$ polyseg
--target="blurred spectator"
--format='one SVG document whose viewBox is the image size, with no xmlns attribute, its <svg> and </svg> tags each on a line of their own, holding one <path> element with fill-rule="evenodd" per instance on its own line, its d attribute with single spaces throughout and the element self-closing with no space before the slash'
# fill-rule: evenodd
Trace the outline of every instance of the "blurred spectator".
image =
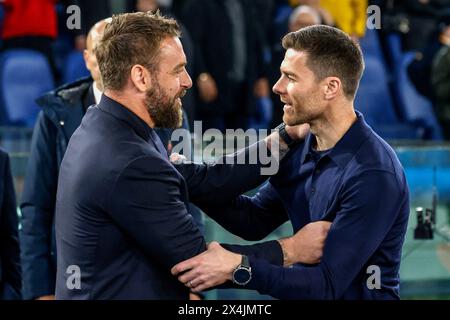
<svg viewBox="0 0 450 320">
<path fill-rule="evenodd" d="M 383 26 L 382 30 L 384 33 L 397 32 L 403 34 L 403 48 L 405 51 L 418 50 L 423 50 L 428 45 L 429 39 L 435 35 L 438 31 L 440 21 L 447 19 L 450 15 L 450 0 L 411 0 L 407 1 L 393 0 L 386 0 L 382 5 L 381 9 L 383 13 Z"/>
<path fill-rule="evenodd" d="M 321 19 L 319 14 L 317 10 L 309 6 L 303 5 L 294 9 L 292 13 L 289 18 L 289 32 L 293 32 L 305 27 L 313 25 L 321 24 Z"/>
<path fill-rule="evenodd" d="M 168 0 L 172 2 L 171 5 L 172 10 L 175 16 L 179 17 L 183 17 L 182 16 L 186 2 L 188 2 L 185 0 Z"/>
<path fill-rule="evenodd" d="M 47 57 L 52 68 L 55 72 L 55 67 L 52 52 L 52 43 L 57 35 L 57 17 L 55 5 L 58 0 L 35 0 L 31 1 L 19 0 L 4 0 L 0 2 L 4 7 L 4 18 L 2 32 L 2 50 L 18 48 L 30 49 L 39 51 Z"/>
<path fill-rule="evenodd" d="M 448 21 L 443 22 L 437 30 L 430 37 L 425 47 L 417 51 L 414 59 L 408 67 L 408 75 L 418 92 L 429 99 L 430 101 L 435 102 L 434 90 L 431 84 L 432 68 L 433 60 L 440 49 L 444 46 L 446 46 L 444 32 L 445 34 L 446 27 L 450 20 Z"/>
<path fill-rule="evenodd" d="M 445 139 L 450 140 L 450 24 L 441 32 L 440 40 L 443 44 L 443 46 L 438 52 L 433 62 L 431 77 L 432 87 L 433 87 L 436 100 L 436 112 L 444 133 Z"/>
<path fill-rule="evenodd" d="M 110 0 L 65 0 L 66 6 L 75 5 L 79 6 L 81 11 L 81 30 L 75 30 L 75 49 L 82 51 L 86 48 L 86 36 L 91 28 L 95 23 L 112 15 L 112 9 Z"/>
<path fill-rule="evenodd" d="M 264 42 L 258 21 L 257 13 L 251 0 L 192 0 L 185 5 L 183 21 L 191 35 L 195 46 L 195 69 L 192 75 L 198 94 L 198 102 L 197 106 L 204 129 L 215 128 L 222 130 L 226 128 L 247 128 L 249 117 L 256 113 L 256 101 L 255 96 L 259 98 L 269 96 L 269 88 L 267 78 L 265 77 L 266 67 L 264 59 Z"/>
<path fill-rule="evenodd" d="M 92 28 L 87 37 L 87 48 L 84 52 L 86 67 L 91 73 L 92 78 L 83 79 L 71 84 L 67 84 L 39 98 L 37 102 L 42 108 L 37 121 L 33 135 L 30 155 L 21 206 L 22 218 L 21 245 L 23 280 L 23 295 L 25 299 L 54 299 L 56 271 L 56 256 L 54 232 L 54 208 L 56 200 L 56 191 L 59 168 L 69 140 L 74 131 L 79 125 L 84 114 L 89 106 L 99 102 L 102 89 L 100 74 L 94 52 L 95 47 L 102 35 L 106 23 L 104 19 Z"/>
<path fill-rule="evenodd" d="M 142 12 L 153 11 L 157 9 L 159 7 L 158 0 L 136 0 L 136 10 Z"/>
<path fill-rule="evenodd" d="M 410 30 L 407 37 L 405 39 L 405 50 L 412 50 L 423 49 L 427 44 L 430 38 L 431 37 L 438 32 L 439 22 L 450 16 L 450 0 L 411 0 L 405 2 L 406 10 L 410 20 Z"/>
<path fill-rule="evenodd" d="M 332 14 L 327 7 L 323 5 L 323 0 L 289 0 L 289 4 L 293 7 L 304 5 L 311 7 L 317 10 L 320 16 L 321 20 L 321 24 L 323 24 L 331 26 L 335 26 L 335 19 Z M 340 6 L 342 2 L 346 1 L 344 0 L 345 1 L 339 1 L 339 4 L 333 4 Z"/>
<path fill-rule="evenodd" d="M 22 285 L 21 280 L 20 255 L 20 251 L 18 235 L 18 223 L 16 201 L 12 175 L 11 175 L 9 158 L 6 152 L 0 149 L 0 173 L 2 177 L 0 187 L 0 201 L 1 205 L 0 214 L 0 300 L 14 300 L 21 299 L 21 289 Z"/>
<path fill-rule="evenodd" d="M 365 36 L 368 0 L 320 0 L 320 6 L 328 11 L 333 18 L 336 26 L 351 36 L 351 37 L 356 40 Z"/>
<path fill-rule="evenodd" d="M 388 0 L 384 1 L 381 0 L 374 3 L 380 7 L 382 14 L 382 25 L 381 32 L 387 34 L 394 32 L 394 33 L 407 34 L 410 28 L 408 14 L 407 16 L 405 5 L 405 1 Z"/>
<path fill-rule="evenodd" d="M 113 15 L 114 14 L 118 14 L 128 12 L 132 12 L 134 7 L 135 7 L 135 1 L 137 0 L 110 0 L 110 7 Z"/>
<path fill-rule="evenodd" d="M 272 17 L 273 11 L 275 7 L 275 0 L 255 0 L 251 3 L 254 7 L 258 21 L 260 25 L 260 29 L 264 36 L 265 37 L 270 33 L 270 29 L 272 24 Z"/>
</svg>

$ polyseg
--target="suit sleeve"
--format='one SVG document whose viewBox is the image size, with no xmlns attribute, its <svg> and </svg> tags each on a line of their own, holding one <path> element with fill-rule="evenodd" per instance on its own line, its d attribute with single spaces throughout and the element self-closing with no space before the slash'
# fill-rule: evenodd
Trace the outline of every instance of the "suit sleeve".
<svg viewBox="0 0 450 320">
<path fill-rule="evenodd" d="M 296 266 L 289 268 L 274 266 L 262 260 L 250 258 L 250 263 L 252 267 L 253 277 L 247 288 L 257 290 L 263 294 L 267 294 L 280 299 L 339 299 L 350 285 L 364 269 L 369 259 L 378 248 L 397 218 L 402 207 L 408 204 L 408 195 L 400 191 L 397 182 L 391 173 L 379 171 L 368 172 L 349 183 L 342 195 L 342 205 L 330 230 L 325 245 L 321 263 L 314 267 Z M 398 236 L 403 235 L 406 227 L 406 221 L 402 221 L 405 228 L 400 228 Z M 399 260 L 400 256 L 386 258 L 393 260 Z"/>
<path fill-rule="evenodd" d="M 255 196 L 251 197 L 243 195 L 239 196 L 226 206 L 216 206 L 203 209 L 207 214 L 228 231 L 246 240 L 253 241 L 262 240 L 283 223 L 287 221 L 288 217 L 280 199 L 270 183 L 266 183 Z M 223 247 L 233 252 L 249 256 L 257 259 L 261 259 L 270 264 L 283 266 L 283 255 L 281 247 L 278 241 L 265 241 L 250 245 L 238 245 L 222 244 Z"/>
<path fill-rule="evenodd" d="M 186 181 L 189 192 L 190 201 L 200 207 L 212 205 L 216 207 L 222 205 L 228 205 L 231 200 L 242 194 L 259 186 L 267 180 L 268 176 L 263 174 L 263 168 L 270 166 L 276 161 L 270 154 L 264 141 L 261 141 L 245 149 L 241 150 L 234 154 L 228 155 L 211 164 L 184 163 L 175 166 L 182 175 Z M 264 165 L 261 160 L 260 154 L 266 152 L 267 155 L 271 162 Z M 244 164 L 239 164 L 242 158 L 248 159 Z M 250 163 L 249 159 L 255 159 L 254 164 Z"/>
<path fill-rule="evenodd" d="M 6 158 L 2 174 L 4 186 L 4 197 L 2 203 L 0 218 L 1 218 L 0 225 L 0 260 L 2 264 L 1 268 L 2 272 L 2 282 L 12 288 L 3 298 L 14 299 L 20 299 L 22 283 L 20 263 L 20 251 L 18 235 L 18 222 L 16 202 L 12 176 L 10 171 L 9 158 L 5 153 L 1 155 Z"/>
<path fill-rule="evenodd" d="M 232 200 L 228 205 L 216 206 L 204 206 L 202 209 L 213 219 L 228 231 L 248 241 L 257 241 L 266 237 L 278 227 L 288 220 L 287 212 L 277 194 L 270 183 L 266 183 L 258 192 L 255 196 L 251 197 L 245 195 L 241 195 Z"/>
<path fill-rule="evenodd" d="M 183 181 L 170 164 L 155 158 L 145 156 L 132 161 L 122 172 L 112 188 L 110 195 L 109 207 L 113 220 L 142 248 L 143 252 L 169 269 L 178 263 L 202 252 L 206 249 L 205 241 L 193 220 L 192 216 L 188 214 L 186 206 L 181 193 L 183 189 Z"/>
<path fill-rule="evenodd" d="M 56 129 L 47 117 L 41 111 L 33 135 L 30 154 L 21 205 L 22 216 L 21 221 L 22 228 L 20 233 L 24 291 L 24 299 L 33 299 L 41 296 L 54 294 L 55 286 L 55 272 L 51 258 L 52 229 L 56 196 L 57 179 L 58 175 L 57 169 L 56 142 Z"/>
</svg>

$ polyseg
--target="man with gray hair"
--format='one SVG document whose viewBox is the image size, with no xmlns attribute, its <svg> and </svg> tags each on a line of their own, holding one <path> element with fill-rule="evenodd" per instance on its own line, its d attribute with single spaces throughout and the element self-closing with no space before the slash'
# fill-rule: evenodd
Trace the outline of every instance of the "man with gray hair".
<svg viewBox="0 0 450 320">
<path fill-rule="evenodd" d="M 319 12 L 315 8 L 305 5 L 300 6 L 296 7 L 289 17 L 289 31 L 292 32 L 308 26 L 322 24 L 321 18 Z"/>
</svg>

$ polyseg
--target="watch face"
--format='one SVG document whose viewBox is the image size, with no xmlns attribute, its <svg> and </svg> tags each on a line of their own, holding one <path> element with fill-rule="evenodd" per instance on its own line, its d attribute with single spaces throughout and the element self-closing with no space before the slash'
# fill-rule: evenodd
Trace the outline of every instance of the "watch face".
<svg viewBox="0 0 450 320">
<path fill-rule="evenodd" d="M 235 270 L 233 277 L 235 283 L 243 285 L 249 282 L 251 277 L 250 271 L 248 269 L 242 268 L 237 268 L 239 269 Z"/>
</svg>

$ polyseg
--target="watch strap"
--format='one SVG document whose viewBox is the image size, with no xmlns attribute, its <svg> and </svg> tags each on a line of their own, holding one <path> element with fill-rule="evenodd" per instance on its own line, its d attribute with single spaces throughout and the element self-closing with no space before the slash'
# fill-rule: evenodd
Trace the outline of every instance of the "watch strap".
<svg viewBox="0 0 450 320">
<path fill-rule="evenodd" d="M 288 146 L 290 148 L 296 144 L 297 142 L 297 141 L 291 138 L 288 134 L 286 130 L 286 124 L 284 123 L 282 123 L 276 127 L 276 129 L 278 132 L 281 138 Z"/>
</svg>

